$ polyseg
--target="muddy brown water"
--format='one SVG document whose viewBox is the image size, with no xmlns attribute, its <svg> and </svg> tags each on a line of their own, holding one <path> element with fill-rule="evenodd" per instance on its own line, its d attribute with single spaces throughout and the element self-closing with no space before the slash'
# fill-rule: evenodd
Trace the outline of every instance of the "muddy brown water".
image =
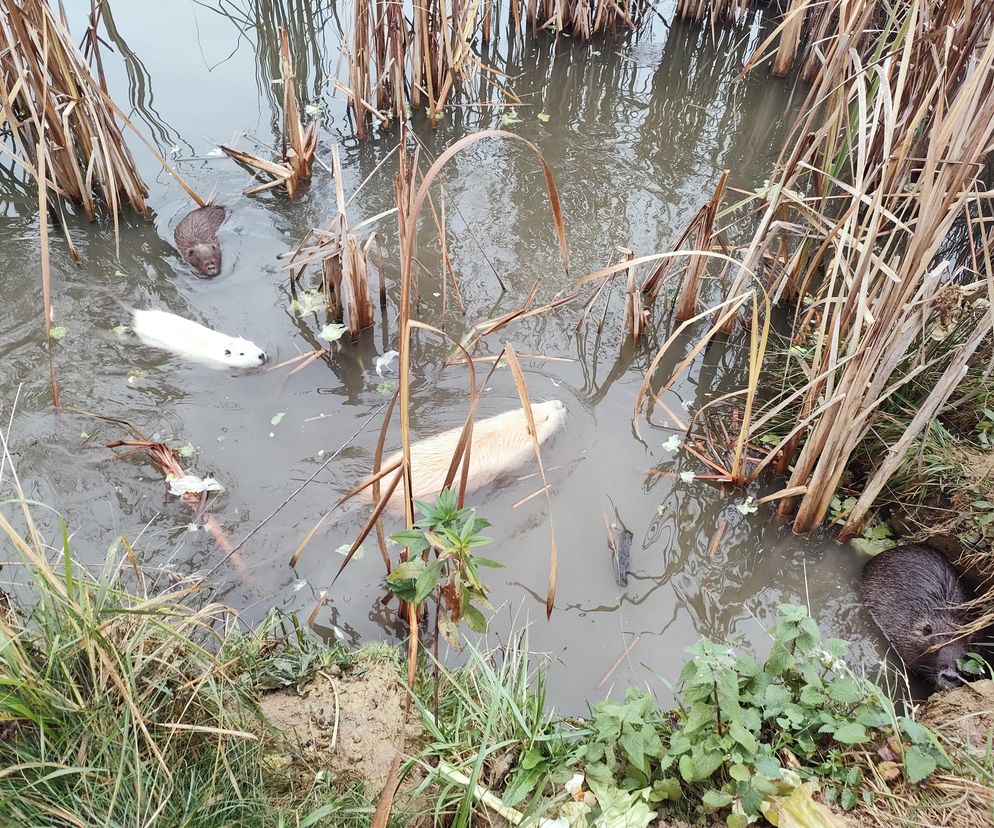
<svg viewBox="0 0 994 828">
<path fill-rule="evenodd" d="M 216 153 L 218 144 L 276 143 L 280 92 L 271 5 L 257 2 L 225 15 L 208 3 L 114 4 L 117 53 L 104 55 L 111 90 L 195 187 L 227 204 L 230 216 L 221 231 L 224 269 L 214 280 L 199 280 L 170 245 L 173 226 L 193 206 L 180 188 L 135 141 L 132 149 L 151 189 L 152 221 L 126 217 L 116 254 L 112 224 L 70 217 L 67 225 L 83 259 L 75 265 L 58 238 L 52 244 L 55 322 L 68 330 L 53 352 L 64 405 L 124 418 L 149 435 L 196 450 L 184 463 L 196 474 L 212 473 L 227 487 L 213 507 L 234 542 L 254 533 L 227 563 L 204 531 L 191 530 L 189 510 L 168 493 L 157 469 L 141 457 L 117 460 L 103 444 L 126 434 L 81 413 L 52 414 L 42 330 L 38 225 L 34 193 L 6 175 L 0 234 L 0 374 L 4 424 L 18 402 L 9 441 L 28 495 L 64 515 L 80 558 L 97 568 L 113 536 L 127 534 L 149 568 L 190 574 L 215 570 L 219 597 L 256 621 L 271 605 L 309 615 L 321 590 L 329 593 L 318 627 L 351 643 L 403 635 L 381 602 L 383 566 L 374 544 L 332 586 L 331 580 L 361 520 L 355 515 L 317 535 L 294 571 L 287 559 L 320 515 L 370 466 L 386 397 L 373 360 L 395 346 L 396 236 L 392 217 L 380 222 L 391 304 L 372 331 L 302 370 L 231 375 L 181 363 L 113 330 L 128 321 L 111 294 L 132 305 L 163 307 L 258 342 L 277 363 L 318 346 L 323 317 L 294 317 L 278 256 L 332 216 L 335 185 L 320 166 L 301 198 L 292 204 L 282 194 L 243 197 L 249 174 Z M 796 537 L 768 508 L 742 514 L 746 492 L 723 492 L 707 481 L 647 476 L 646 469 L 706 472 L 684 453 L 663 448 L 672 431 L 630 424 L 634 398 L 653 351 L 624 346 L 617 290 L 605 330 L 574 329 L 580 311 L 573 305 L 510 326 L 482 348 L 493 353 L 506 338 L 520 351 L 563 359 L 525 361 L 531 395 L 564 400 L 568 425 L 545 449 L 559 557 L 558 593 L 551 621 L 543 613 L 549 562 L 549 508 L 541 497 L 513 506 L 539 486 L 535 481 L 505 483 L 475 497 L 496 541 L 486 552 L 506 565 L 487 574 L 495 606 L 490 643 L 530 621 L 531 648 L 551 655 L 550 701 L 571 712 L 634 683 L 650 686 L 666 704 L 688 646 L 700 636 L 741 638 L 763 654 L 778 603 L 806 601 L 826 633 L 852 638 L 854 661 L 872 665 L 879 644 L 857 604 L 855 586 L 862 560 L 827 536 Z M 573 277 L 618 260 L 617 245 L 645 254 L 666 249 L 727 167 L 735 188 L 761 186 L 797 101 L 791 86 L 756 75 L 736 81 L 735 72 L 763 32 L 760 16 L 725 32 L 680 25 L 666 5 L 640 38 L 581 45 L 566 38 L 501 45 L 506 61 L 489 54 L 525 105 L 506 127 L 536 143 L 554 170 L 566 218 Z M 540 301 L 568 291 L 537 165 L 520 146 L 486 140 L 456 158 L 445 173 L 449 246 L 467 310 L 461 315 L 450 289 L 441 297 L 437 247 L 422 245 L 421 317 L 452 333 L 518 306 L 538 279 Z M 349 196 L 393 150 L 396 132 L 357 141 L 330 79 L 340 72 L 335 8 L 322 5 L 294 21 L 292 38 L 304 104 L 320 105 L 322 161 L 336 142 L 342 153 L 344 191 Z M 466 370 L 441 367 L 447 350 L 439 341 L 419 335 L 413 356 L 413 427 L 420 436 L 458 424 L 466 413 Z M 704 353 L 664 399 L 676 411 L 695 408 L 741 382 L 741 350 L 736 343 Z M 500 124 L 505 114 L 483 106 L 450 109 L 436 130 L 416 118 L 415 131 L 433 157 L 466 132 Z M 395 163 L 391 157 L 348 207 L 353 223 L 393 207 Z M 634 535 L 628 588 L 616 586 L 603 523 L 615 508 Z M 504 368 L 488 383 L 480 413 L 495 414 L 516 404 L 514 384 Z M 662 342 L 675 326 L 667 298 L 655 311 L 650 346 Z M 68 3 L 69 18 L 81 29 L 88 3 Z M 349 444 L 311 483 L 282 505 L 343 444 Z M 635 636 L 640 637 L 608 682 L 597 686 Z M 39 510 L 43 525 L 56 538 L 55 518 Z M 726 527 L 713 553 L 707 551 L 720 526 Z"/>
</svg>

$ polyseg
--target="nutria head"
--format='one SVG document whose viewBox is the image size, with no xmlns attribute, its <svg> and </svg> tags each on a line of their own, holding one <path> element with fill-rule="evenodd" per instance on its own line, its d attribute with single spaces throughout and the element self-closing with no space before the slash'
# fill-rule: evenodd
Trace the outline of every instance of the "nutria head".
<svg viewBox="0 0 994 828">
<path fill-rule="evenodd" d="M 249 368 L 261 366 L 268 358 L 263 350 L 250 341 L 239 337 L 232 337 L 223 343 L 223 354 L 219 355 L 218 361 L 235 368 Z"/>
<path fill-rule="evenodd" d="M 211 277 L 218 275 L 221 269 L 221 251 L 217 239 L 190 245 L 181 251 L 184 258 L 200 273 L 206 276 Z"/>
<path fill-rule="evenodd" d="M 532 413 L 536 426 L 538 442 L 543 443 L 565 422 L 566 414 L 565 405 L 559 400 L 552 400 L 532 405 Z"/>
<path fill-rule="evenodd" d="M 969 619 L 962 606 L 967 599 L 957 573 L 945 556 L 933 548 L 922 545 L 909 545 L 885 551 L 869 561 L 864 568 L 861 589 L 863 601 L 877 625 L 911 671 L 927 682 L 932 689 L 947 689 L 965 683 L 956 663 L 967 656 L 971 638 L 960 635 L 959 630 Z"/>
</svg>

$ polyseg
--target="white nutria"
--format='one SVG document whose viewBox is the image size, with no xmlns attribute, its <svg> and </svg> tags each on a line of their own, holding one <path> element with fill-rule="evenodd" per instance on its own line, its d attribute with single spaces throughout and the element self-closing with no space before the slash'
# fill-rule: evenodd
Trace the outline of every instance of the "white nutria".
<svg viewBox="0 0 994 828">
<path fill-rule="evenodd" d="M 477 421 L 473 425 L 467 492 L 476 490 L 491 483 L 521 466 L 534 457 L 533 441 L 528 432 L 527 420 L 523 407 Z M 461 426 L 411 444 L 412 487 L 414 499 L 431 501 L 441 490 L 462 430 Z M 558 399 L 531 405 L 539 444 L 544 443 L 565 422 L 566 408 Z M 399 482 L 386 508 L 395 513 L 403 513 L 403 483 Z M 400 451 L 382 461 L 381 468 L 400 460 Z M 462 467 L 457 470 L 452 486 L 458 488 Z M 381 494 L 392 477 L 389 473 L 381 481 Z M 367 501 L 371 501 L 372 491 L 371 486 L 363 491 Z"/>
<path fill-rule="evenodd" d="M 149 346 L 167 350 L 182 357 L 218 368 L 246 368 L 257 367 L 267 360 L 266 353 L 249 340 L 224 334 L 169 312 L 157 310 L 132 310 L 133 330 L 142 342 Z"/>
</svg>

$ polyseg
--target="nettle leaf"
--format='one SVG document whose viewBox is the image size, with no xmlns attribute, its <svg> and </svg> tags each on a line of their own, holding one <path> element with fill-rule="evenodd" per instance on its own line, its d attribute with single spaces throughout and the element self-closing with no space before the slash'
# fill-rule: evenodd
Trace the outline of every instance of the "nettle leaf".
<svg viewBox="0 0 994 828">
<path fill-rule="evenodd" d="M 859 744 L 868 741 L 869 737 L 864 726 L 855 722 L 850 722 L 843 725 L 836 730 L 833 735 L 834 739 L 843 744 L 850 745 Z"/>
<path fill-rule="evenodd" d="M 906 716 L 899 717 L 899 721 L 900 728 L 911 741 L 918 745 L 929 745 L 933 743 L 933 738 L 929 731 L 919 723 Z"/>
<path fill-rule="evenodd" d="M 745 678 L 754 678 L 760 675 L 763 671 L 762 666 L 754 656 L 747 654 L 741 654 L 736 662 L 734 670 L 740 675 Z"/>
<path fill-rule="evenodd" d="M 735 764 L 730 767 L 728 772 L 730 777 L 736 781 L 745 782 L 750 780 L 752 776 L 752 773 L 746 765 L 740 764 Z"/>
<path fill-rule="evenodd" d="M 465 609 L 464 616 L 468 626 L 475 632 L 480 633 L 486 633 L 488 628 L 488 623 L 482 612 L 472 605 L 468 605 Z"/>
<path fill-rule="evenodd" d="M 923 750 L 917 745 L 912 745 L 904 752 L 904 763 L 907 777 L 910 782 L 915 783 L 921 782 L 936 770 L 936 762 L 933 756 Z"/>
<path fill-rule="evenodd" d="M 725 791 L 709 790 L 702 796 L 702 803 L 706 813 L 711 813 L 728 807 L 733 802 L 733 796 Z"/>
<path fill-rule="evenodd" d="M 649 798 L 650 802 L 670 801 L 671 802 L 677 801 L 682 798 L 683 792 L 679 780 L 673 777 L 654 781 Z"/>
<path fill-rule="evenodd" d="M 697 702 L 692 707 L 687 717 L 682 729 L 684 733 L 691 734 L 707 726 L 713 726 L 716 720 L 716 712 L 714 706 L 705 702 Z"/>
<path fill-rule="evenodd" d="M 773 676 L 780 676 L 789 671 L 796 663 L 796 659 L 786 648 L 781 640 L 776 640 L 766 664 L 766 671 Z"/>
<path fill-rule="evenodd" d="M 445 563 L 442 561 L 435 561 L 424 569 L 417 577 L 415 585 L 415 591 L 414 604 L 420 604 L 425 600 L 433 593 L 441 578 L 444 570 Z"/>
<path fill-rule="evenodd" d="M 846 677 L 834 680 L 828 687 L 828 696 L 833 700 L 845 704 L 854 704 L 862 699 L 864 694 L 856 680 L 850 677 Z"/>
<path fill-rule="evenodd" d="M 678 766 L 681 775 L 686 782 L 695 782 L 699 778 L 696 765 L 691 755 L 685 753 L 680 758 Z"/>
<path fill-rule="evenodd" d="M 678 755 L 690 752 L 692 748 L 692 743 L 688 737 L 682 732 L 677 732 L 672 735 L 670 742 L 669 753 L 672 755 Z"/>
<path fill-rule="evenodd" d="M 752 755 L 758 750 L 758 742 L 755 736 L 738 721 L 732 721 L 729 727 L 729 733 L 733 739 L 747 751 Z"/>
<path fill-rule="evenodd" d="M 642 742 L 642 749 L 645 755 L 658 758 L 663 756 L 665 752 L 658 732 L 651 724 L 647 723 L 641 728 L 640 735 Z"/>
<path fill-rule="evenodd" d="M 881 728 L 889 726 L 892 722 L 890 714 L 883 708 L 874 706 L 864 705 L 859 708 L 854 719 L 868 728 Z"/>
<path fill-rule="evenodd" d="M 619 740 L 619 745 L 624 751 L 629 761 L 633 765 L 644 774 L 648 774 L 649 768 L 643 749 L 643 745 L 641 735 L 636 733 L 624 733 Z"/>
</svg>

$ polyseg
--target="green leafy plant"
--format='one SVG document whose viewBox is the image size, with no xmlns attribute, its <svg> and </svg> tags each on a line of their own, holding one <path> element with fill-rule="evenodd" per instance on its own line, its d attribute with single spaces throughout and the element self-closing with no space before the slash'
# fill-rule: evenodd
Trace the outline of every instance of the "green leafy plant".
<svg viewBox="0 0 994 828">
<path fill-rule="evenodd" d="M 392 535 L 391 539 L 405 546 L 412 557 L 395 567 L 387 577 L 387 588 L 404 602 L 420 605 L 432 595 L 436 595 L 440 610 L 439 623 L 441 632 L 453 644 L 459 644 L 457 625 L 463 618 L 469 627 L 476 632 L 487 632 L 487 621 L 479 607 L 491 608 L 486 598 L 488 591 L 479 574 L 479 567 L 501 567 L 500 563 L 474 554 L 473 550 L 492 541 L 479 533 L 490 525 L 488 520 L 476 516 L 474 509 L 458 506 L 456 494 L 450 489 L 444 489 L 434 503 L 414 501 L 421 516 L 411 528 Z"/>
<path fill-rule="evenodd" d="M 904 776 L 911 782 L 921 782 L 938 767 L 949 767 L 947 757 L 930 731 L 909 718 L 897 715 L 890 700 L 877 685 L 852 673 L 845 664 L 846 643 L 837 639 L 824 640 L 804 607 L 782 605 L 781 616 L 770 632 L 775 642 L 765 663 L 731 646 L 703 639 L 686 650 L 691 657 L 681 673 L 680 709 L 671 717 L 659 712 L 648 694 L 630 688 L 624 703 L 608 701 L 594 706 L 590 725 L 593 736 L 578 753 L 589 784 L 604 793 L 609 782 L 651 806 L 661 801 L 697 803 L 705 813 L 725 812 L 729 828 L 741 828 L 758 818 L 765 800 L 787 794 L 807 779 L 818 779 L 828 800 L 848 810 L 856 805 L 863 779 L 861 767 L 852 757 L 855 746 L 892 737 L 903 743 Z"/>
</svg>

